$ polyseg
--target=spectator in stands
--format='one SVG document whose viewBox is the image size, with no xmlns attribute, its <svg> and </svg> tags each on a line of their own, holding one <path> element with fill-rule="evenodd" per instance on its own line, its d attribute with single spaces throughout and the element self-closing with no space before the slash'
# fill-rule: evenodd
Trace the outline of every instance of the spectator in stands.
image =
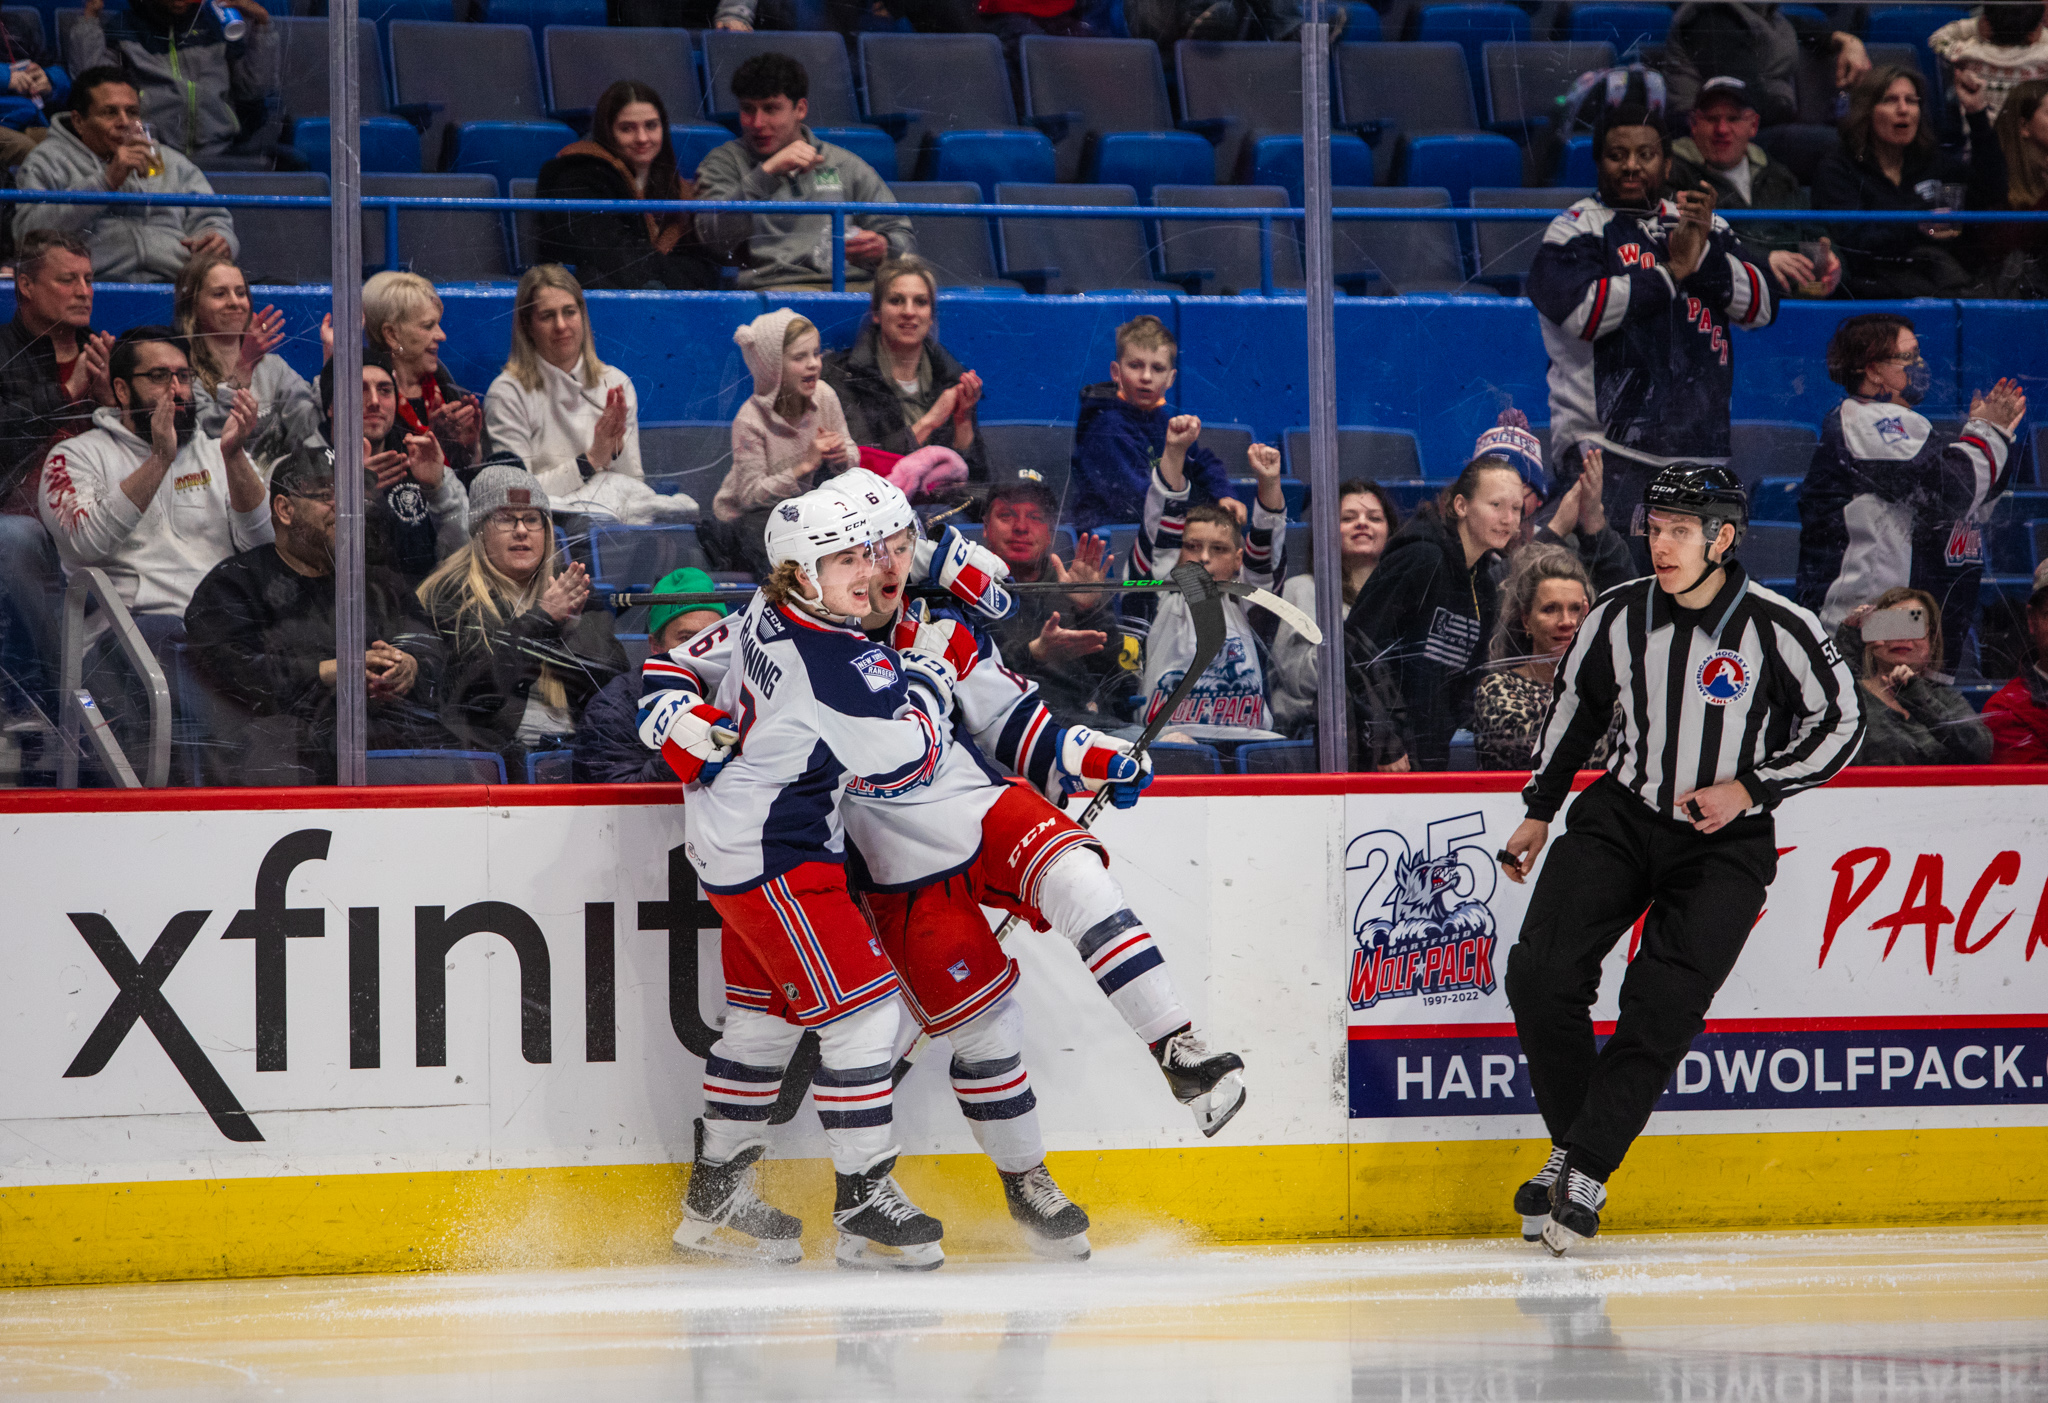
<svg viewBox="0 0 2048 1403">
<path fill-rule="evenodd" d="M 1972 127 L 1972 208 L 2048 212 L 2048 100 L 2048 80 L 2034 79 L 2013 86 L 1996 121 L 1991 140 L 1981 140 Z M 2037 224 L 1974 225 L 1969 232 L 1986 279 L 1979 291 L 1994 298 L 2048 298 L 2048 226 Z M 1967 91 L 1961 96 L 1966 108 L 1976 97 Z"/>
<path fill-rule="evenodd" d="M 2015 431 L 2025 413 L 2026 397 L 2018 382 L 2007 379 L 1972 398 L 1970 420 L 1956 436 L 1938 431 L 1915 410 L 1928 381 L 1912 321 L 1888 312 L 1845 318 L 1829 342 L 1828 373 L 1847 395 L 1827 417 L 1800 495 L 1799 600 L 1836 628 L 1852 610 L 1899 586 L 1925 590 L 1943 611 L 1939 634 L 1958 646 L 1958 657 L 1934 662 L 1954 668 L 1974 622 L 1983 563 L 1982 531 L 1996 498 L 2010 485 Z"/>
<path fill-rule="evenodd" d="M 376 359 L 390 370 L 397 391 L 399 419 L 413 435 L 431 432 L 440 444 L 447 463 L 459 472 L 469 468 L 480 457 L 483 428 L 482 406 L 476 396 L 459 386 L 441 363 L 437 352 L 448 336 L 442 325 L 443 305 L 431 282 L 419 274 L 388 270 L 374 275 L 363 285 L 362 304 L 369 359 Z"/>
<path fill-rule="evenodd" d="M 2027 602 L 2026 617 L 2032 656 L 2025 668 L 1986 702 L 1982 715 L 1993 736 L 1992 764 L 2048 764 L 2048 670 L 2043 669 L 2048 660 L 2048 585 L 2036 585 Z"/>
<path fill-rule="evenodd" d="M 1542 447 L 1522 411 L 1510 407 L 1502 411 L 1495 426 L 1480 435 L 1472 452 L 1472 458 L 1501 460 L 1516 471 L 1523 484 L 1521 545 L 1537 542 L 1572 549 L 1593 580 L 1596 593 L 1635 576 L 1635 566 L 1626 541 L 1610 525 L 1604 501 L 1604 454 L 1597 446 L 1582 445 L 1578 478 L 1560 493 L 1543 460 Z M 1548 508 L 1548 518 L 1537 519 Z"/>
<path fill-rule="evenodd" d="M 227 38 L 221 5 L 202 0 L 130 0 L 125 10 L 106 13 L 105 0 L 84 0 L 84 12 L 68 27 L 66 44 L 78 70 L 111 65 L 132 74 L 141 96 L 142 118 L 154 126 L 157 137 L 196 161 L 224 156 L 246 137 L 258 136 L 275 101 L 276 49 L 269 13 L 262 5 L 235 0 L 247 26 L 240 38 Z"/>
<path fill-rule="evenodd" d="M 1855 88 L 1841 126 L 1841 147 L 1822 160 L 1813 180 L 1814 205 L 1820 209 L 1929 211 L 1947 207 L 1944 185 L 1963 183 L 1967 171 L 1961 157 L 1937 148 L 1932 122 L 1924 119 L 1925 83 L 1918 69 L 1888 65 L 1872 70 Z M 1846 266 L 1845 284 L 1858 299 L 1898 299 L 1960 295 L 1972 279 L 1951 246 L 1962 233 L 1961 227 L 1932 222 L 1837 225 L 1832 238 Z"/>
<path fill-rule="evenodd" d="M 1399 527 L 1399 510 L 1390 492 L 1375 482 L 1352 479 L 1338 485 L 1338 532 L 1341 551 L 1342 596 L 1346 615 L 1380 561 L 1392 532 Z M 1302 736 L 1315 728 L 1320 674 L 1317 648 L 1284 622 L 1277 629 L 1272 650 L 1271 699 L 1276 728 L 1291 736 Z M 1314 574 L 1304 566 L 1297 566 L 1285 581 L 1281 596 L 1313 618 L 1318 613 Z"/>
<path fill-rule="evenodd" d="M 637 669 L 628 671 L 606 683 L 588 703 L 577 734 L 574 773 L 580 783 L 674 782 L 678 778 L 660 753 L 650 752 L 638 734 L 638 708 L 642 685 Z M 648 618 L 650 656 L 670 652 L 729 614 L 728 605 L 720 604 L 662 604 L 651 606 Z M 670 572 L 654 585 L 656 594 L 696 594 L 713 592 L 716 583 L 701 569 L 685 568 Z"/>
<path fill-rule="evenodd" d="M 1087 385 L 1081 392 L 1073 454 L 1070 517 L 1081 531 L 1091 531 L 1103 524 L 1137 521 L 1152 475 L 1167 449 L 1168 425 L 1174 417 L 1165 400 L 1177 376 L 1177 341 L 1162 322 L 1148 313 L 1118 326 L 1110 382 Z M 1230 494 L 1228 471 L 1214 453 L 1195 442 L 1183 448 L 1193 505 L 1221 505 L 1244 523 L 1244 507 Z"/>
<path fill-rule="evenodd" d="M 389 368 L 366 360 L 362 368 L 362 423 L 364 467 L 372 483 L 369 543 L 384 565 L 414 588 L 470 538 L 469 499 L 459 475 L 450 471 L 439 440 L 432 434 L 412 431 L 399 417 L 397 390 Z M 321 373 L 320 396 L 329 442 L 338 442 L 332 425 L 333 379 L 331 361 Z"/>
<path fill-rule="evenodd" d="M 822 375 L 839 397 L 854 443 L 905 456 L 932 444 L 952 449 L 967 462 L 972 478 L 985 481 L 989 475 L 986 448 L 979 436 L 975 410 L 982 393 L 981 377 L 964 367 L 932 335 L 937 282 L 928 264 L 913 256 L 890 260 L 878 269 L 871 296 L 871 312 L 850 348 L 826 356 Z"/>
<path fill-rule="evenodd" d="M 739 409 L 732 426 L 732 463 L 713 501 L 714 516 L 725 529 L 713 533 L 714 544 L 729 561 L 764 578 L 769 572 L 762 536 L 771 507 L 859 463 L 858 450 L 848 437 L 846 419 L 832 386 L 823 382 L 819 332 L 810 321 L 785 308 L 763 314 L 733 333 L 754 380 L 754 393 Z"/>
<path fill-rule="evenodd" d="M 136 87 L 122 69 L 98 66 L 79 73 L 71 86 L 70 110 L 52 119 L 52 134 L 23 160 L 15 181 L 21 189 L 166 194 L 212 194 L 212 188 L 198 168 L 176 149 L 145 134 Z M 96 278 L 124 282 L 169 282 L 176 278 L 192 255 L 213 253 L 232 258 L 239 248 L 225 208 L 117 204 L 20 204 L 13 218 L 17 240 L 38 229 L 78 234 L 91 246 Z"/>
<path fill-rule="evenodd" d="M 298 446 L 321 443 L 323 412 L 312 387 L 275 351 L 284 341 L 284 315 L 271 305 L 256 312 L 242 271 L 225 255 L 211 253 L 195 256 L 180 275 L 174 293 L 174 325 L 187 342 L 197 381 L 198 428 L 216 434 L 229 413 L 236 391 L 248 388 L 256 398 L 260 425 L 249 449 L 259 463 L 271 463 Z"/>
<path fill-rule="evenodd" d="M 1259 484 L 1247 531 L 1236 515 L 1214 506 L 1190 506 L 1185 450 L 1197 440 L 1201 425 L 1196 415 L 1179 415 L 1168 423 L 1165 449 L 1147 488 L 1140 540 L 1133 551 L 1133 569 L 1141 578 L 1165 578 L 1184 559 L 1201 565 L 1215 581 L 1243 580 L 1269 590 L 1285 576 L 1285 501 L 1280 487 L 1281 457 L 1277 447 L 1253 443 L 1247 453 Z M 1260 641 L 1242 601 L 1227 596 L 1223 604 L 1229 630 L 1222 648 L 1167 721 L 1172 733 L 1197 741 L 1276 738 Z M 1187 672 L 1194 644 L 1194 625 L 1187 601 L 1177 594 L 1154 596 L 1156 610 L 1146 638 L 1140 685 L 1141 721 L 1148 722 Z"/>
<path fill-rule="evenodd" d="M 1576 554 L 1557 545 L 1536 543 L 1517 551 L 1500 592 L 1500 603 L 1489 649 L 1489 669 L 1477 689 L 1472 727 L 1480 768 L 1488 770 L 1529 770 L 1551 709 L 1555 670 L 1593 604 L 1592 582 Z M 1586 766 L 1600 767 L 1614 738 L 1612 731 L 1597 744 Z"/>
<path fill-rule="evenodd" d="M 2048 79 L 2048 34 L 2044 34 L 2044 8 L 2040 0 L 1995 0 L 1935 30 L 1928 40 L 1929 48 L 1953 69 L 1959 89 L 1966 75 L 1984 88 L 1986 116 L 1996 121 L 2010 92 L 2021 83 Z"/>
<path fill-rule="evenodd" d="M 1017 611 L 1007 619 L 987 625 L 1001 650 L 1005 666 L 1033 680 L 1059 725 L 1107 726 L 1120 720 L 1122 699 L 1137 687 L 1125 666 L 1125 642 L 1112 592 L 1078 590 L 1062 595 L 1047 591 L 1017 591 Z M 1106 578 L 1108 543 L 1102 536 L 1082 535 L 1071 559 L 1063 563 L 1052 551 L 1061 504 L 1039 474 L 1025 469 L 999 481 L 988 497 L 984 513 L 984 543 L 1008 565 L 1013 581 L 1097 584 Z M 1133 665 L 1137 642 L 1131 641 Z"/>
<path fill-rule="evenodd" d="M 535 195 L 546 200 L 688 200 L 696 197 L 696 183 L 678 171 L 665 104 L 657 90 L 634 79 L 612 83 L 598 99 L 588 137 L 566 146 L 540 168 Z M 571 265 L 585 288 L 713 289 L 718 285 L 718 269 L 697 240 L 691 215 L 680 212 L 638 215 L 596 211 L 547 212 L 540 215 L 540 250 L 543 261 Z"/>
<path fill-rule="evenodd" d="M 739 200 L 789 204 L 816 201 L 853 201 L 881 206 L 896 203 L 882 177 L 852 152 L 817 138 L 806 124 L 808 77 L 802 65 L 788 55 L 767 52 L 748 59 L 734 70 L 730 85 L 739 108 L 741 137 L 706 154 L 697 170 L 697 198 L 708 200 Z M 766 214 L 704 214 L 699 230 L 712 246 L 746 256 L 738 281 L 742 288 L 791 287 L 831 288 L 830 217 Z M 915 251 L 911 224 L 906 215 L 882 212 L 850 216 L 846 223 L 845 249 L 848 287 L 867 282 L 873 269 L 888 259 Z"/>
<path fill-rule="evenodd" d="M 1761 126 L 1757 102 L 1745 80 L 1725 74 L 1706 80 L 1689 118 L 1690 135 L 1673 142 L 1670 183 L 1674 189 L 1694 189 L 1704 180 L 1713 189 L 1719 209 L 1793 209 L 1805 201 L 1798 175 L 1754 143 Z M 1788 222 L 1745 222 L 1735 231 L 1752 258 L 1764 257 L 1784 294 L 1805 297 L 1830 296 L 1840 281 L 1841 267 L 1820 227 Z M 1819 268 L 1801 249 L 1801 243 L 1819 243 L 1824 250 Z"/>
<path fill-rule="evenodd" d="M 1888 590 L 1875 601 L 1852 610 L 1837 632 L 1837 646 L 1845 658 L 1856 660 L 1860 686 L 1879 705 L 1864 704 L 1866 734 L 1853 765 L 1962 765 L 1987 763 L 1992 757 L 1993 731 L 1965 696 L 1947 684 L 1939 670 L 1943 653 L 1940 606 L 1926 591 L 1901 587 Z M 1882 614 L 1887 627 L 1871 628 L 1870 619 Z M 1865 630 L 1886 636 L 1867 640 Z"/>
<path fill-rule="evenodd" d="M 1527 291 L 1538 312 L 1549 358 L 1551 453 L 1560 486 L 1576 478 L 1586 444 L 1604 451 L 1606 516 L 1627 521 L 1654 473 L 1673 460 L 1725 462 L 1729 452 L 1733 328 L 1762 328 L 1777 310 L 1768 274 L 1745 259 L 1740 241 L 1714 213 L 1715 195 L 1705 184 L 1663 199 L 1669 160 L 1654 85 L 1630 71 L 1618 90 L 1609 88 L 1593 120 L 1600 194 L 1579 202 L 1554 219 L 1532 263 Z M 1636 554 L 1640 574 L 1647 568 L 1647 553 Z"/>
<path fill-rule="evenodd" d="M 0 44 L 3 48 L 9 78 L 4 93 L 0 93 L 0 166 L 16 167 L 50 134 L 46 111 L 62 108 L 68 99 L 71 83 L 58 52 L 38 45 L 39 24 L 33 11 L 17 9 L 0 14 Z"/>
<path fill-rule="evenodd" d="M 1674 11 L 1662 65 L 1675 111 L 1689 110 L 1706 77 L 1732 73 L 1744 75 L 1754 85 L 1764 126 L 1773 126 L 1800 120 L 1795 78 L 1804 54 L 1829 63 L 1835 88 L 1849 91 L 1871 66 L 1864 45 L 1854 34 L 1793 8 L 1767 3 L 1684 3 Z"/>
<path fill-rule="evenodd" d="M 531 751 L 560 748 L 573 740 L 584 707 L 603 685 L 626 670 L 626 659 L 604 611 L 589 612 L 591 582 L 581 562 L 560 566 L 547 494 L 531 474 L 508 464 L 484 466 L 469 486 L 471 540 L 444 561 L 420 587 L 419 596 L 447 648 L 449 660 L 441 697 L 441 721 L 464 748 L 495 750 L 506 757 L 509 769 Z"/>
<path fill-rule="evenodd" d="M 208 771 L 215 782 L 257 785 L 333 784 L 336 772 L 335 523 L 333 454 L 323 447 L 296 446 L 276 466 L 267 489 L 274 539 L 218 563 L 199 583 L 184 617 L 194 664 L 210 690 L 216 719 Z M 420 703 L 430 697 L 445 650 L 410 587 L 373 563 L 364 584 L 368 647 L 364 656 L 370 749 L 400 748 L 426 743 L 432 711 Z"/>
<path fill-rule="evenodd" d="M 1502 559 L 1518 538 L 1523 492 L 1521 477 L 1501 459 L 1474 459 L 1435 502 L 1424 503 L 1394 535 L 1378 568 L 1366 582 L 1345 623 L 1347 668 L 1379 674 L 1355 681 L 1350 688 L 1355 717 L 1359 698 L 1383 692 L 1398 695 L 1405 706 L 1396 756 L 1405 756 L 1414 769 L 1443 770 L 1448 766 L 1450 738 L 1470 712 L 1482 645 L 1492 635 L 1498 603 L 1497 577 Z"/>
</svg>

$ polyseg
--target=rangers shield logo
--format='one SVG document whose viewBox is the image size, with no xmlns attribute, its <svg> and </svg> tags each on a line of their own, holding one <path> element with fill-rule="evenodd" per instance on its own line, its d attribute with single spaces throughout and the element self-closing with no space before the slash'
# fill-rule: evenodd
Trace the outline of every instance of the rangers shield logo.
<svg viewBox="0 0 2048 1403">
<path fill-rule="evenodd" d="M 854 659 L 853 665 L 871 691 L 880 693 L 889 689 L 897 680 L 896 666 L 886 651 L 876 647 Z"/>
<path fill-rule="evenodd" d="M 1700 664 L 1695 675 L 1695 684 L 1700 694 L 1709 704 L 1724 706 L 1740 699 L 1748 690 L 1751 682 L 1750 665 L 1740 652 L 1721 650 L 1708 655 Z"/>
</svg>

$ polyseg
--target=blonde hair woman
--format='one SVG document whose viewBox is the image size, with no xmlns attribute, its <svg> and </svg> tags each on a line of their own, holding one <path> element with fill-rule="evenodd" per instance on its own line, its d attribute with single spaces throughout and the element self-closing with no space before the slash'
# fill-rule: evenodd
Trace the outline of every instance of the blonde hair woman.
<svg viewBox="0 0 2048 1403">
<path fill-rule="evenodd" d="M 260 416 L 257 438 L 275 447 L 256 456 L 270 460 L 304 444 L 321 442 L 321 408 L 310 385 L 274 349 L 284 342 L 284 315 L 271 305 L 256 313 L 244 274 L 230 257 L 219 253 L 194 255 L 180 275 L 174 288 L 174 326 L 190 343 L 190 361 L 198 382 L 194 395 L 199 429 L 216 437 L 226 421 L 237 389 L 248 388 L 256 398 Z"/>
<path fill-rule="evenodd" d="M 582 564 L 560 562 L 548 497 L 532 474 L 506 464 L 482 468 L 469 487 L 471 539 L 440 564 L 419 587 L 419 599 L 448 649 L 449 661 L 442 693 L 444 725 L 460 742 L 472 748 L 494 750 L 516 761 L 530 750 L 558 748 L 572 740 L 583 708 L 603 685 L 626 670 L 626 659 L 604 614 L 585 614 L 592 586 Z"/>
<path fill-rule="evenodd" d="M 583 290 L 561 264 L 540 264 L 526 271 L 516 293 L 510 356 L 485 395 L 485 419 L 493 449 L 516 454 L 550 495 L 560 500 L 577 494 L 596 479 L 611 476 L 642 480 L 635 390 L 627 374 L 598 360 Z"/>
<path fill-rule="evenodd" d="M 477 458 L 483 431 L 482 411 L 475 396 L 458 385 L 440 363 L 438 352 L 448 333 L 442 328 L 443 304 L 430 281 L 412 272 L 382 271 L 364 284 L 362 299 L 367 359 L 386 366 L 392 373 L 399 398 L 399 417 L 410 433 L 434 433 L 451 468 L 465 469 Z"/>
</svg>

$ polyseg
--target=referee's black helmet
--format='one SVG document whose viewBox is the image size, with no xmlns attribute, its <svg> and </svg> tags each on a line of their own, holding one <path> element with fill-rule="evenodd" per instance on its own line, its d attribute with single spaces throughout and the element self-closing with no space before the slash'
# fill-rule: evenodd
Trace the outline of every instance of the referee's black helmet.
<svg viewBox="0 0 2048 1403">
<path fill-rule="evenodd" d="M 1680 462 L 1665 466 L 1645 489 L 1642 516 L 1654 510 L 1700 517 L 1703 534 L 1711 543 L 1723 523 L 1734 526 L 1735 536 L 1731 549 L 1740 545 L 1747 525 L 1747 497 L 1740 481 L 1732 471 L 1723 465 Z"/>
</svg>

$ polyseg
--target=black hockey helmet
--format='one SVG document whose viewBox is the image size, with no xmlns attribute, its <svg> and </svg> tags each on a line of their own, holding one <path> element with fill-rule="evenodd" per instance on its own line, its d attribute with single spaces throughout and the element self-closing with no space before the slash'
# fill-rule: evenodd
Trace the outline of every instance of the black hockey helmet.
<svg viewBox="0 0 2048 1403">
<path fill-rule="evenodd" d="M 1731 550 L 1739 546 L 1747 528 L 1747 495 L 1739 479 L 1727 466 L 1677 461 L 1664 467 L 1645 489 L 1643 505 L 1636 512 L 1635 535 L 1645 534 L 1649 512 L 1659 511 L 1700 517 L 1703 534 L 1712 542 L 1724 522 L 1735 527 L 1735 537 Z"/>
</svg>

